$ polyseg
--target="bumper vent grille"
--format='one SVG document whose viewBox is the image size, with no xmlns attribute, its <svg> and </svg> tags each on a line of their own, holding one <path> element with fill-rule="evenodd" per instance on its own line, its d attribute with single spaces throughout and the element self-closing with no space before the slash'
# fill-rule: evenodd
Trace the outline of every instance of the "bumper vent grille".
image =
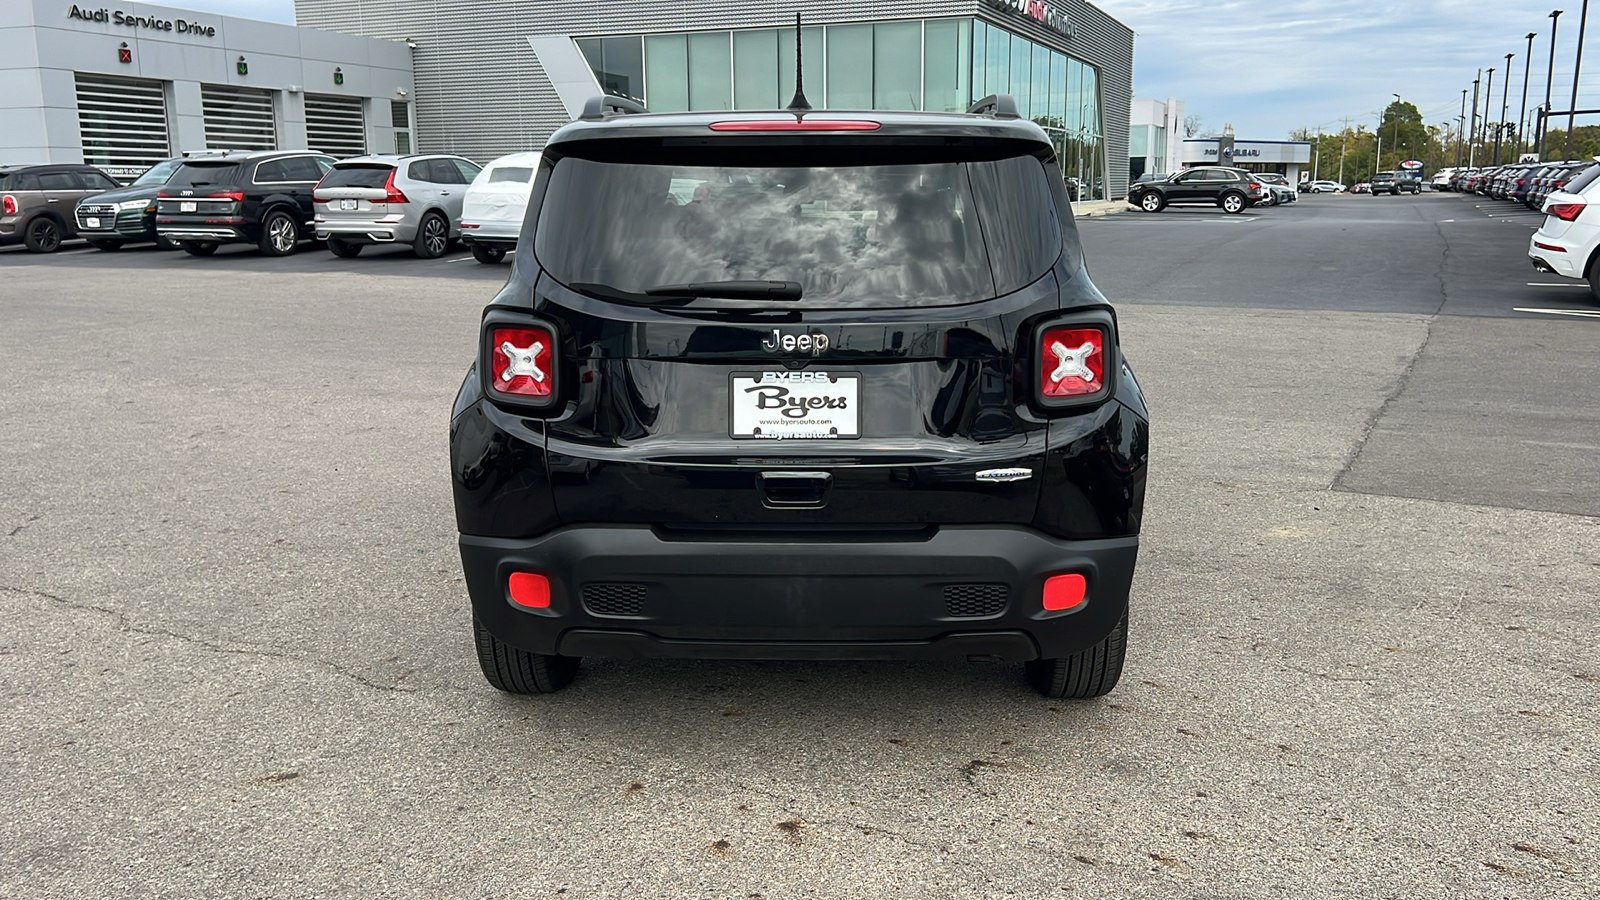
<svg viewBox="0 0 1600 900">
<path fill-rule="evenodd" d="M 1008 587 L 1003 584 L 959 584 L 944 587 L 944 597 L 949 615 L 953 617 L 977 617 L 995 615 L 1004 610 L 1008 597 Z"/>
<path fill-rule="evenodd" d="M 612 583 L 586 584 L 582 590 L 583 603 L 590 613 L 599 616 L 636 616 L 641 615 L 647 588 L 642 584 Z"/>
</svg>

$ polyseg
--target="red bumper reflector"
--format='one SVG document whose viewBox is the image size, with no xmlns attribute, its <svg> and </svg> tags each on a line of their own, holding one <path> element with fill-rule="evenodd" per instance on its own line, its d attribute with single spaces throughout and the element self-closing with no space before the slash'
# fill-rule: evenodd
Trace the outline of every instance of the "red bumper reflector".
<svg viewBox="0 0 1600 900">
<path fill-rule="evenodd" d="M 511 573 L 509 580 L 509 590 L 512 602 L 525 607 L 542 609 L 550 607 L 550 594 L 548 578 L 540 574 L 521 572 Z"/>
<path fill-rule="evenodd" d="M 1534 246 L 1541 249 L 1556 252 L 1566 252 L 1564 248 L 1536 241 L 1534 241 Z"/>
<path fill-rule="evenodd" d="M 710 130 L 726 132 L 816 132 L 839 131 L 876 131 L 882 126 L 879 122 L 863 120 L 784 120 L 746 120 L 714 122 L 709 125 Z"/>
<path fill-rule="evenodd" d="M 1072 609 L 1083 604 L 1086 592 L 1086 580 L 1081 574 L 1069 574 L 1053 576 L 1046 580 L 1043 590 L 1043 609 L 1053 611 Z"/>
</svg>

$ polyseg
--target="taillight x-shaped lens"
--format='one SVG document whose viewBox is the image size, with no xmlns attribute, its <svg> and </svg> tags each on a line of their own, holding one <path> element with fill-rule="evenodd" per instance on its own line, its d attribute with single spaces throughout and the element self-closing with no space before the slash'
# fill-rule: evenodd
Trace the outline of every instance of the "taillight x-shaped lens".
<svg viewBox="0 0 1600 900">
<path fill-rule="evenodd" d="M 551 369 L 551 353 L 553 338 L 547 330 L 540 328 L 494 328 L 492 335 L 491 365 L 494 388 L 501 393 L 533 397 L 546 397 L 551 395 L 553 388 L 553 373 Z"/>
<path fill-rule="evenodd" d="M 1062 328 L 1046 330 L 1042 337 L 1040 358 L 1041 372 L 1041 393 L 1048 398 L 1082 396 L 1096 393 L 1104 389 L 1104 333 L 1098 329 Z"/>
</svg>

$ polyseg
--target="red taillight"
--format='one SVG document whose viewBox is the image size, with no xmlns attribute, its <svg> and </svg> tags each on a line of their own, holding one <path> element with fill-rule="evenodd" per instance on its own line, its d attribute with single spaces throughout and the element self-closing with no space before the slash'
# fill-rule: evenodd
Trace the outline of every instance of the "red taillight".
<svg viewBox="0 0 1600 900">
<path fill-rule="evenodd" d="M 1546 213 L 1568 222 L 1574 221 L 1582 212 L 1587 205 L 1583 203 L 1553 203 L 1546 207 Z"/>
<path fill-rule="evenodd" d="M 838 131 L 874 131 L 881 128 L 881 123 L 867 120 L 809 120 L 803 119 L 721 121 L 709 124 L 710 130 L 728 132 L 815 132 Z"/>
<path fill-rule="evenodd" d="M 1069 574 L 1053 576 L 1046 580 L 1043 588 L 1042 605 L 1045 610 L 1056 611 L 1072 609 L 1081 605 L 1084 601 L 1086 593 L 1086 579 L 1080 574 Z"/>
<path fill-rule="evenodd" d="M 491 332 L 491 383 L 495 391 L 503 394 L 533 398 L 549 398 L 553 392 L 553 372 L 551 363 L 554 340 L 549 331 L 543 328 L 497 328 Z"/>
<path fill-rule="evenodd" d="M 7 194 L 0 198 L 0 209 L 3 209 L 3 215 L 15 215 L 19 208 L 16 199 L 11 195 Z"/>
<path fill-rule="evenodd" d="M 207 196 L 207 199 L 216 199 L 229 200 L 242 203 L 245 195 L 241 192 L 217 192 Z"/>
<path fill-rule="evenodd" d="M 1566 252 L 1565 248 L 1559 246 L 1548 244 L 1536 240 L 1533 242 L 1535 247 L 1554 252 Z"/>
<path fill-rule="evenodd" d="M 1054 328 L 1044 331 L 1040 346 L 1040 390 L 1044 399 L 1090 396 L 1104 390 L 1105 333 L 1097 328 Z"/>
<path fill-rule="evenodd" d="M 524 572 L 515 572 L 509 576 L 508 587 L 511 600 L 521 606 L 538 609 L 547 609 L 550 605 L 550 594 L 549 581 L 544 575 Z"/>
<path fill-rule="evenodd" d="M 384 185 L 386 196 L 384 202 L 389 203 L 398 203 L 403 204 L 409 202 L 402 191 L 395 187 L 394 180 L 397 169 L 391 169 Z"/>
</svg>

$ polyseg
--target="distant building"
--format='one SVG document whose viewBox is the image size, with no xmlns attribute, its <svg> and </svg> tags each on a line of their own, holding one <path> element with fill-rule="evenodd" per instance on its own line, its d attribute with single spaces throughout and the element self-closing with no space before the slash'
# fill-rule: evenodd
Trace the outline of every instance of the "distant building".
<svg viewBox="0 0 1600 900">
<path fill-rule="evenodd" d="M 1291 184 L 1297 184 L 1301 179 L 1302 168 L 1309 165 L 1311 158 L 1311 143 L 1298 141 L 1264 141 L 1242 140 L 1226 135 L 1187 139 L 1182 142 L 1182 166 L 1222 165 L 1260 172 L 1274 172 L 1285 175 Z M 1231 147 L 1225 146 L 1231 139 Z"/>
<path fill-rule="evenodd" d="M 1176 171 L 1182 167 L 1181 151 L 1183 136 L 1181 132 L 1185 116 L 1183 100 L 1168 98 L 1165 102 L 1135 97 L 1131 106 L 1129 141 L 1129 182 L 1146 173 L 1165 175 Z"/>
</svg>

